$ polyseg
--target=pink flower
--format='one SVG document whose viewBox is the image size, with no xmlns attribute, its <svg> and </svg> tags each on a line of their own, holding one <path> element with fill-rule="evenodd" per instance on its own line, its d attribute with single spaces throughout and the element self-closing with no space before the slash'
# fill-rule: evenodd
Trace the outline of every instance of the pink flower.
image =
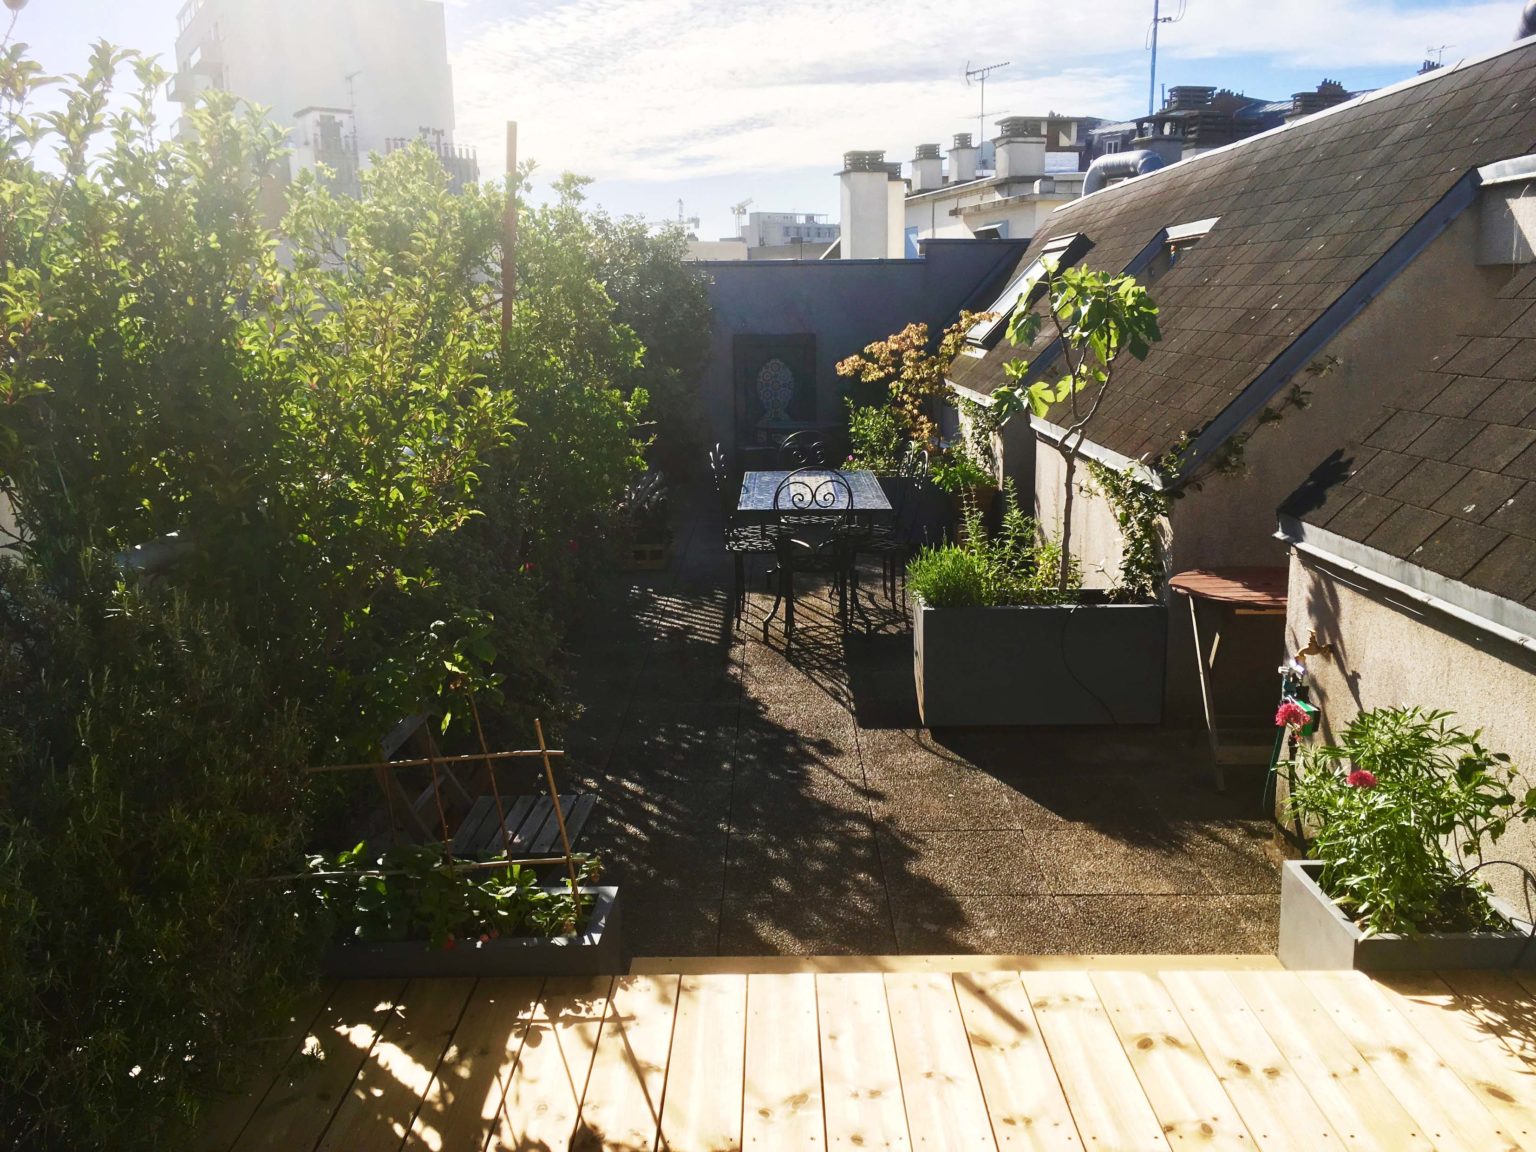
<svg viewBox="0 0 1536 1152">
<path fill-rule="evenodd" d="M 1363 769 L 1356 769 L 1347 775 L 1346 782 L 1352 787 L 1364 789 L 1368 789 L 1377 785 L 1379 779 L 1372 773 Z"/>
<path fill-rule="evenodd" d="M 1299 728 L 1303 727 L 1310 722 L 1310 717 L 1295 701 L 1287 699 L 1281 703 L 1275 715 L 1275 722 L 1276 726 Z"/>
</svg>

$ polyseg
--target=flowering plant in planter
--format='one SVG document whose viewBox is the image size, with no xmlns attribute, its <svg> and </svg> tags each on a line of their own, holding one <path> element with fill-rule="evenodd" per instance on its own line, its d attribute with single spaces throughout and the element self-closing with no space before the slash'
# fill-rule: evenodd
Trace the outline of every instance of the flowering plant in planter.
<svg viewBox="0 0 1536 1152">
<path fill-rule="evenodd" d="M 1449 723 L 1451 713 L 1413 708 L 1380 708 L 1361 713 L 1343 730 L 1339 744 L 1304 749 L 1291 789 L 1290 810 L 1312 834 L 1308 855 L 1321 863 L 1320 888 L 1368 934 L 1502 930 L 1508 927 L 1490 903 L 1486 886 L 1475 873 L 1483 847 L 1497 842 L 1512 822 L 1536 818 L 1536 788 L 1518 800 L 1511 790 L 1517 773 L 1506 754 L 1491 752 L 1479 743 L 1480 732 L 1469 733 Z"/>
</svg>

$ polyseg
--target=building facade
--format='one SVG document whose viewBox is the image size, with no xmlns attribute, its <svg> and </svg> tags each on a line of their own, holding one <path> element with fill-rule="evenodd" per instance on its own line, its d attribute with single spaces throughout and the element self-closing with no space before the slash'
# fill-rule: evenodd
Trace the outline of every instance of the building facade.
<svg viewBox="0 0 1536 1152">
<path fill-rule="evenodd" d="M 447 56 L 444 8 L 432 0 L 241 0 L 188 0 L 179 17 L 172 99 L 187 106 L 208 88 L 223 89 L 267 110 L 276 123 L 291 130 L 295 170 L 325 162 L 345 187 L 373 153 L 384 154 L 419 138 L 438 155 L 457 182 L 478 177 L 472 153 L 455 144 L 452 78 Z"/>
</svg>

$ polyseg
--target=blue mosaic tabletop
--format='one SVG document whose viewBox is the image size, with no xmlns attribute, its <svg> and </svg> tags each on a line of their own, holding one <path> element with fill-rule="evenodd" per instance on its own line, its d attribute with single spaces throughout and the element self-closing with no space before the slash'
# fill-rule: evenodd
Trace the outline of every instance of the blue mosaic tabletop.
<svg viewBox="0 0 1536 1152">
<path fill-rule="evenodd" d="M 781 483 L 791 474 L 791 470 L 769 470 L 765 471 L 749 471 L 744 474 L 738 505 L 739 512 L 761 514 L 773 512 L 774 495 Z M 837 472 L 847 483 L 851 493 L 854 511 L 868 513 L 890 513 L 892 508 L 875 474 L 869 471 L 854 470 Z M 820 477 L 832 475 L 832 470 L 801 470 L 803 474 L 812 485 Z M 842 508 L 842 491 L 839 487 L 837 491 L 838 503 L 832 507 Z"/>
</svg>

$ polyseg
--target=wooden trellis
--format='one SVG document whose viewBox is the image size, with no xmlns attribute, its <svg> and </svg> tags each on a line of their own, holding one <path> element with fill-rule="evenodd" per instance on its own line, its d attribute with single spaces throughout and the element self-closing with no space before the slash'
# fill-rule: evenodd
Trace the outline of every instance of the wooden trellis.
<svg viewBox="0 0 1536 1152">
<path fill-rule="evenodd" d="M 579 879 L 571 838 L 552 763 L 565 752 L 548 747 L 540 720 L 534 719 L 537 748 L 500 751 L 489 750 L 473 693 L 465 692 L 480 752 L 445 756 L 440 753 L 425 714 L 404 720 L 381 744 L 381 759 L 356 763 L 310 766 L 304 770 L 310 775 L 354 771 L 372 771 L 385 799 L 392 830 L 398 829 L 397 806 L 405 811 L 426 840 L 440 835 L 448 867 L 466 870 L 506 866 L 513 863 L 535 866 L 563 862 L 574 899 L 578 895 Z M 514 805 L 511 817 L 502 796 L 496 770 L 498 764 L 519 759 L 538 759 L 541 763 L 561 852 L 554 856 L 514 857 L 514 839 L 521 801 Z M 451 787 L 466 805 L 472 801 L 454 769 L 473 762 L 485 765 L 500 834 L 502 859 L 455 863 L 455 835 L 450 831 L 444 788 Z M 401 787 L 397 774 L 400 769 L 428 767 L 431 779 L 429 790 L 437 818 L 436 832 L 423 820 L 419 809 L 426 793 L 413 802 Z M 394 760 L 389 756 L 419 730 L 425 742 L 425 756 Z M 467 817 L 481 810 L 473 807 Z"/>
</svg>

